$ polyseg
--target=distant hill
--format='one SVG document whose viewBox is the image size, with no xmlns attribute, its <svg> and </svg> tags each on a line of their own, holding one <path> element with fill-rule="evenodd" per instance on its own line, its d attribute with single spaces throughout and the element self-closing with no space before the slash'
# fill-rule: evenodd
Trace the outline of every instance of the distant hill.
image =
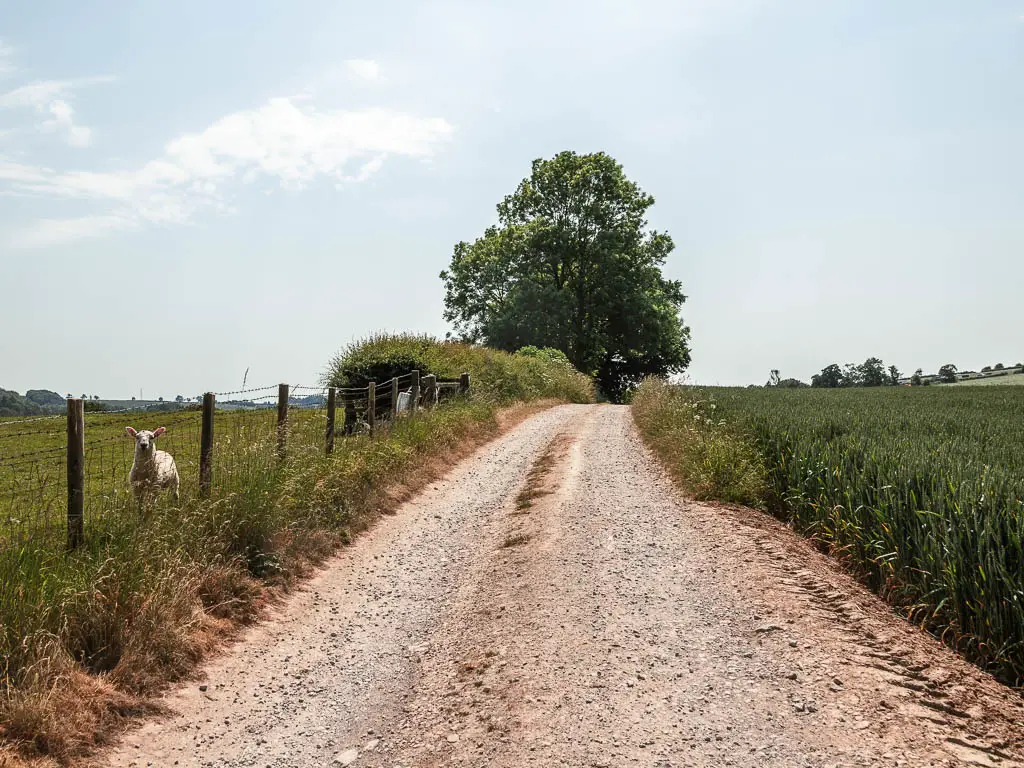
<svg viewBox="0 0 1024 768">
<path fill-rule="evenodd" d="M 50 390 L 39 389 L 29 390 L 23 397 L 17 391 L 0 389 L 0 417 L 13 417 L 62 414 L 66 412 L 66 396 Z M 134 400 L 114 400 L 95 398 L 85 398 L 85 411 L 128 411 L 157 412 L 176 411 L 185 408 L 197 408 L 199 404 L 194 401 Z"/>
<path fill-rule="evenodd" d="M 66 406 L 64 396 L 52 391 L 39 389 L 41 390 L 28 390 L 25 395 L 26 399 L 44 408 L 55 408 L 63 410 Z"/>
<path fill-rule="evenodd" d="M 14 391 L 0 389 L 0 417 L 7 417 L 48 415 L 64 413 L 66 409 L 66 401 L 64 397 L 56 392 L 42 389 L 28 390 L 24 396 Z"/>
</svg>

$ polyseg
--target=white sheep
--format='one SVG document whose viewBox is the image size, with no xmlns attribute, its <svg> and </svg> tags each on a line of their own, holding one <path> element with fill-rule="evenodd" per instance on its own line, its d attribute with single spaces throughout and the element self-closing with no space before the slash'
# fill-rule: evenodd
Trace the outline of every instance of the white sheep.
<svg viewBox="0 0 1024 768">
<path fill-rule="evenodd" d="M 142 508 L 148 498 L 163 489 L 170 489 L 176 502 L 179 497 L 180 478 L 173 458 L 169 453 L 155 448 L 155 440 L 166 431 L 163 426 L 153 431 L 137 431 L 131 427 L 126 427 L 126 432 L 135 439 L 136 444 L 133 464 L 130 471 L 129 480 L 137 501 Z"/>
</svg>

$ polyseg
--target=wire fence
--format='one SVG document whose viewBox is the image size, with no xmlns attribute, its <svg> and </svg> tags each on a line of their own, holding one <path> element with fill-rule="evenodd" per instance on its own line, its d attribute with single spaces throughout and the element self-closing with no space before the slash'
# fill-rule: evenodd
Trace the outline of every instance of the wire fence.
<svg viewBox="0 0 1024 768">
<path fill-rule="evenodd" d="M 48 538 L 74 546 L 113 518 L 139 520 L 155 506 L 186 504 L 203 497 L 216 499 L 254 487 L 286 463 L 333 452 L 335 440 L 354 434 L 379 434 L 395 422 L 469 389 L 468 374 L 457 381 L 440 381 L 414 371 L 387 381 L 349 388 L 279 385 L 208 394 L 202 403 L 173 404 L 158 412 L 140 409 L 82 412 L 81 401 L 69 400 L 68 415 L 0 420 L 0 549 Z M 152 432 L 164 428 L 155 440 L 155 448 L 172 455 L 179 479 L 177 499 L 171 493 L 129 481 L 136 454 L 136 442 L 125 428 Z M 84 435 L 84 451 L 70 435 L 76 418 Z M 81 496 L 81 522 L 75 517 L 74 493 Z"/>
</svg>

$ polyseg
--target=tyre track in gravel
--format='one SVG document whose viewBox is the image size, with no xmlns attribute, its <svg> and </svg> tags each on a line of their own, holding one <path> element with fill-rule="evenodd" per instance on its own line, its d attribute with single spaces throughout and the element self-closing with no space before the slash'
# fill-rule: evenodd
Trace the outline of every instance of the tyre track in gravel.
<svg viewBox="0 0 1024 768">
<path fill-rule="evenodd" d="M 613 406 L 562 406 L 534 417 L 482 450 L 349 547 L 282 612 L 210 667 L 207 693 L 191 684 L 168 699 L 179 715 L 129 734 L 111 765 L 284 766 L 623 766 L 1019 766 L 1024 716 L 1021 698 L 892 614 L 887 607 L 781 524 L 757 512 L 684 502 L 640 442 L 627 409 Z"/>
</svg>

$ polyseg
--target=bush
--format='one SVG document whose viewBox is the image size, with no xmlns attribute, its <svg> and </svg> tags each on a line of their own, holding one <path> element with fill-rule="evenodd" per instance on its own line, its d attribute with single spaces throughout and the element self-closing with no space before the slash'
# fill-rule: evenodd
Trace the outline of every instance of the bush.
<svg viewBox="0 0 1024 768">
<path fill-rule="evenodd" d="M 572 365 L 567 356 L 561 351 L 550 347 L 540 348 L 531 345 L 520 348 L 515 354 L 523 356 L 542 360 L 547 362 L 560 364 L 571 368 Z"/>
<path fill-rule="evenodd" d="M 572 367 L 557 350 L 537 350 L 537 354 L 510 354 L 480 346 L 441 340 L 425 335 L 401 334 L 377 334 L 363 341 L 355 342 L 344 349 L 332 360 L 324 377 L 325 385 L 341 387 L 361 387 L 372 381 L 383 382 L 419 369 L 421 376 L 433 374 L 440 380 L 456 380 L 464 372 L 470 374 L 472 397 L 499 405 L 542 398 L 553 398 L 576 402 L 594 402 L 595 389 L 592 381 Z"/>
</svg>

